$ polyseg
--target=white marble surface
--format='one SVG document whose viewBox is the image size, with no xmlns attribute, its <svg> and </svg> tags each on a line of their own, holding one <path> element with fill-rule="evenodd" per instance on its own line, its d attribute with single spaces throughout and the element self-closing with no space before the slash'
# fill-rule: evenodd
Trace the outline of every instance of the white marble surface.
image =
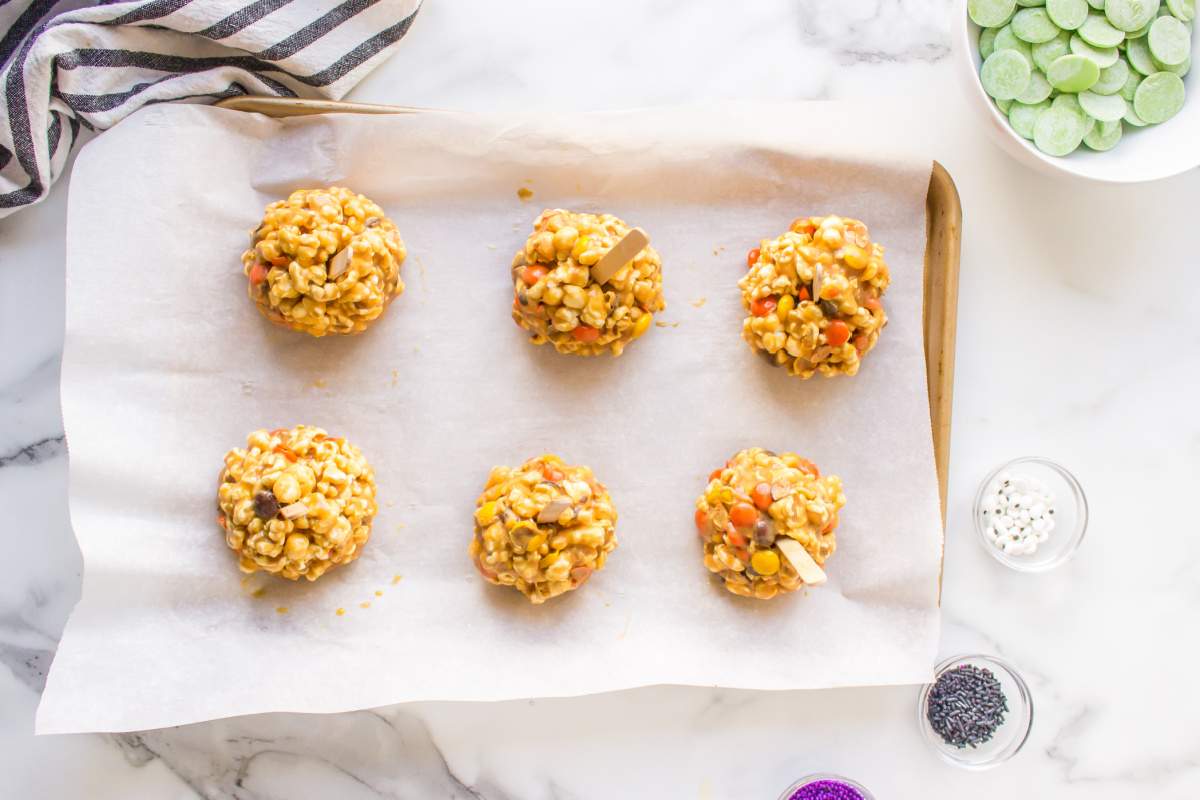
<svg viewBox="0 0 1200 800">
<path fill-rule="evenodd" d="M 353 99 L 477 110 L 553 106 L 583 110 L 728 100 L 830 98 L 859 104 L 868 125 L 873 97 L 901 98 L 929 120 L 928 136 L 959 184 L 966 213 L 945 581 L 943 652 L 996 652 L 1022 667 L 1036 698 L 1035 726 L 1025 750 L 1002 768 L 979 774 L 955 770 L 928 753 L 915 727 L 915 687 L 776 694 L 656 688 L 581 699 L 477 705 L 425 704 L 326 717 L 262 716 L 121 736 L 32 737 L 33 712 L 65 618 L 78 595 L 80 560 L 65 510 L 66 464 L 57 389 L 63 318 L 62 236 L 68 180 L 61 181 L 45 204 L 0 222 L 0 503 L 9 574 L 0 584 L 0 794 L 6 797 L 415 798 L 772 798 L 797 775 L 816 770 L 840 771 L 866 783 L 881 798 L 953 797 L 1194 798 L 1200 795 L 1200 692 L 1195 691 L 1200 533 L 1189 501 L 1200 473 L 1200 336 L 1193 321 L 1198 303 L 1200 172 L 1139 188 L 1060 183 L 1027 171 L 1000 154 L 962 102 L 948 48 L 950 0 L 803 0 L 733 4 L 614 1 L 571 10 L 566 3 L 429 0 L 397 56 L 357 89 Z M 1027 576 L 1006 572 L 976 544 L 969 517 L 969 500 L 986 469 L 1009 457 L 1037 452 L 1074 467 L 1091 499 L 1093 524 L 1078 558 L 1052 575 Z"/>
</svg>

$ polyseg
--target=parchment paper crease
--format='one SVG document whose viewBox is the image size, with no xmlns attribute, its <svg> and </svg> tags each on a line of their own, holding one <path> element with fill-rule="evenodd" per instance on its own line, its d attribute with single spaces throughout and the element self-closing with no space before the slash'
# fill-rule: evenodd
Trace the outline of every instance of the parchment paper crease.
<svg viewBox="0 0 1200 800">
<path fill-rule="evenodd" d="M 391 117 L 342 115 L 283 122 L 195 105 L 148 107 L 87 147 L 75 168 L 69 210 L 67 328 L 61 392 L 70 456 L 70 511 L 85 563 L 84 593 L 65 630 L 38 713 L 39 733 L 142 729 L 263 711 L 329 712 L 423 699 L 480 700 L 585 694 L 656 683 L 784 689 L 919 682 L 929 679 L 937 645 L 940 530 L 921 337 L 921 280 L 929 159 L 890 147 L 887 122 L 830 104 L 731 112 L 672 110 L 539 118 L 432 113 Z M 215 481 L 225 452 L 253 428 L 316 424 L 358 443 L 376 468 L 381 510 L 363 558 L 313 584 L 241 576 L 215 524 Z M 802 214 L 834 212 L 861 218 L 886 248 L 894 280 L 885 300 L 891 321 L 858 377 L 804 382 L 768 367 L 741 342 L 738 290 L 746 251 Z M 410 253 L 403 273 L 408 289 L 362 337 L 316 340 L 268 325 L 245 296 L 239 256 L 266 203 L 298 187 L 344 183 L 380 202 L 398 224 Z M 668 310 L 620 359 L 573 359 L 530 345 L 510 320 L 509 262 L 541 208 L 558 206 L 614 213 L 649 232 L 663 259 Z M 844 479 L 848 498 L 826 587 L 764 603 L 735 598 L 709 579 L 692 526 L 693 503 L 711 469 L 750 444 L 800 452 Z M 619 549 L 585 588 L 540 607 L 479 579 L 466 556 L 473 504 L 490 467 L 547 451 L 592 466 L 619 506 Z"/>
</svg>

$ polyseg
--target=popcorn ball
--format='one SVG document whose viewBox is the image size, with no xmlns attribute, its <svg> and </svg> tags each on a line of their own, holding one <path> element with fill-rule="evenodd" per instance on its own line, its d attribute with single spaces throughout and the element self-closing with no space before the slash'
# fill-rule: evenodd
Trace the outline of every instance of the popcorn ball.
<svg viewBox="0 0 1200 800">
<path fill-rule="evenodd" d="M 818 371 L 827 377 L 840 374 L 855 375 L 865 354 L 874 347 L 887 320 L 881 301 L 891 279 L 881 245 L 871 242 L 866 225 L 856 219 L 829 216 L 796 219 L 781 237 L 763 241 L 748 253 L 748 272 L 739 282 L 744 307 L 749 314 L 743 322 L 743 338 L 772 364 L 784 366 L 790 374 L 808 378 Z"/>
<path fill-rule="evenodd" d="M 404 290 L 399 271 L 407 252 L 396 227 L 375 203 L 343 187 L 294 191 L 287 199 L 268 205 L 261 225 L 252 234 L 252 247 L 242 255 L 244 270 L 249 282 L 248 293 L 261 312 L 271 321 L 314 336 L 359 333 L 382 314 L 390 302 Z"/>
<path fill-rule="evenodd" d="M 653 247 L 646 246 L 606 280 L 597 280 L 593 270 L 607 252 L 631 230 L 625 222 L 609 214 L 596 215 L 556 209 L 543 211 L 534 224 L 534 230 L 512 262 L 514 290 L 512 318 L 521 327 L 529 331 L 534 344 L 550 343 L 561 353 L 591 356 L 609 352 L 618 357 L 629 343 L 650 329 L 654 313 L 665 308 L 662 290 L 661 260 Z"/>
<path fill-rule="evenodd" d="M 617 517 L 611 496 L 588 467 L 566 465 L 556 456 L 548 454 L 529 460 L 517 468 L 495 467 L 490 473 L 485 490 L 477 500 L 474 535 L 468 550 L 480 574 L 491 583 L 515 587 L 535 605 L 581 586 L 594 572 L 603 568 L 608 555 L 616 548 L 615 525 Z"/>
<path fill-rule="evenodd" d="M 226 454 L 218 491 L 219 524 L 224 531 L 227 545 L 238 554 L 240 570 L 249 574 L 261 569 L 294 581 L 302 576 L 313 582 L 335 566 L 357 559 L 370 536 L 372 520 L 377 511 L 374 473 L 358 448 L 315 427 L 302 425 L 291 429 L 257 430 L 249 435 L 246 448 L 234 448 Z"/>
<path fill-rule="evenodd" d="M 726 590 L 741 596 L 768 600 L 780 592 L 793 592 L 804 584 L 818 585 L 826 580 L 822 567 L 835 550 L 838 512 L 846 503 L 840 479 L 833 475 L 822 477 L 815 464 L 793 453 L 778 454 L 758 447 L 739 451 L 722 468 L 712 472 L 706 491 L 696 501 L 695 524 L 703 545 L 704 565 L 723 581 Z"/>
</svg>

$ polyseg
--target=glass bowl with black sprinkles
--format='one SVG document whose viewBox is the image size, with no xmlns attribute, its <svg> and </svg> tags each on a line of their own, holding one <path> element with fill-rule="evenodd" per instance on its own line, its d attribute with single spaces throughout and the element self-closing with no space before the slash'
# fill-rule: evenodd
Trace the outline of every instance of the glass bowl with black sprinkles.
<svg viewBox="0 0 1200 800">
<path fill-rule="evenodd" d="M 946 660 L 936 666 L 934 682 L 921 688 L 918 705 L 918 723 L 928 744 L 945 761 L 965 769 L 982 770 L 997 766 L 1016 755 L 1028 738 L 1033 718 L 1033 702 L 1028 686 L 1013 666 L 994 656 L 980 655 L 961 655 Z"/>
</svg>

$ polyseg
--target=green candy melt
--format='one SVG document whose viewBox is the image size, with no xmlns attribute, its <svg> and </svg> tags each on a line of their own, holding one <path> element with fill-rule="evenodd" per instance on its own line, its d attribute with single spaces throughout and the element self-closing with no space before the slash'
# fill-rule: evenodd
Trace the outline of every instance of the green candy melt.
<svg viewBox="0 0 1200 800">
<path fill-rule="evenodd" d="M 1087 132 L 1087 125 L 1080 116 L 1067 108 L 1053 105 L 1038 116 L 1034 127 L 1033 138 L 1036 147 L 1046 154 L 1056 156 L 1065 156 L 1078 148 Z"/>
<path fill-rule="evenodd" d="M 1106 0 L 1104 10 L 1108 22 L 1117 29 L 1127 33 L 1137 31 L 1152 21 L 1158 13 L 1160 6 L 1160 0 Z"/>
<path fill-rule="evenodd" d="M 1024 8 L 1016 13 L 1010 24 L 1014 34 L 1024 41 L 1034 44 L 1049 41 L 1058 35 L 1060 29 L 1050 18 L 1045 8 Z"/>
<path fill-rule="evenodd" d="M 1046 11 L 1053 23 L 1062 30 L 1074 30 L 1079 28 L 1088 17 L 1089 7 L 1086 0 L 1046 0 Z"/>
<path fill-rule="evenodd" d="M 1070 51 L 1074 54 L 1084 56 L 1095 62 L 1101 69 L 1111 66 L 1120 58 L 1120 51 L 1116 48 L 1096 48 L 1085 41 L 1077 34 L 1072 34 L 1069 44 Z"/>
<path fill-rule="evenodd" d="M 983 64 L 980 75 L 984 90 L 992 97 L 998 99 L 1016 99 L 1027 87 L 1031 79 L 1032 69 L 1030 64 L 1021 53 L 1014 50 L 1005 49 L 993 53 Z"/>
<path fill-rule="evenodd" d="M 1195 0 L 1166 0 L 1166 6 L 1171 14 L 1183 22 L 1191 22 L 1195 17 Z"/>
<path fill-rule="evenodd" d="M 1084 56 L 1072 54 L 1059 57 L 1053 62 L 1046 74 L 1047 79 L 1052 87 L 1062 92 L 1079 92 L 1087 90 L 1099 80 L 1100 69 L 1095 62 Z"/>
<path fill-rule="evenodd" d="M 998 27 L 1006 23 L 1014 15 L 1017 5 L 1016 0 L 968 0 L 967 7 L 970 18 L 977 24 L 983 27 Z"/>
<path fill-rule="evenodd" d="M 1121 119 L 1114 122 L 1103 122 L 1099 124 L 1083 137 L 1083 143 L 1092 150 L 1099 151 L 1106 151 L 1112 149 L 1121 139 L 1123 132 L 1123 127 Z"/>
<path fill-rule="evenodd" d="M 1181 65 L 1188 57 L 1191 46 L 1191 33 L 1185 24 L 1173 16 L 1160 16 L 1152 25 L 1146 38 L 1149 50 L 1152 56 L 1165 65 Z"/>
<path fill-rule="evenodd" d="M 1163 122 L 1171 118 L 1182 108 L 1185 98 L 1184 84 L 1180 77 L 1170 72 L 1159 72 L 1145 78 L 1137 88 L 1132 106 L 1138 117 L 1150 124 Z"/>
<path fill-rule="evenodd" d="M 1077 32 L 1082 39 L 1095 47 L 1102 48 L 1109 48 L 1118 46 L 1125 38 L 1124 32 L 1113 26 L 1104 15 L 1097 14 L 1091 14 L 1079 28 Z"/>
</svg>

